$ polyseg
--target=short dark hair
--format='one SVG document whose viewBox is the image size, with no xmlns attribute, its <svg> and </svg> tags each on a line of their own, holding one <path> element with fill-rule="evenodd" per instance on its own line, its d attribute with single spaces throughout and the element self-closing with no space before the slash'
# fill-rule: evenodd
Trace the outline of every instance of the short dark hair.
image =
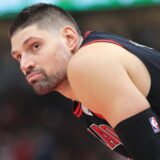
<svg viewBox="0 0 160 160">
<path fill-rule="evenodd" d="M 40 3 L 38 3 L 30 6 L 22 10 L 17 16 L 13 22 L 9 29 L 9 36 L 12 37 L 15 32 L 20 29 L 22 29 L 26 27 L 35 23 L 40 24 L 40 26 L 49 26 L 50 23 L 53 27 L 57 25 L 63 25 L 67 24 L 71 25 L 75 28 L 79 35 L 81 35 L 80 29 L 79 28 L 76 22 L 69 12 L 68 12 L 62 8 L 52 4 Z"/>
</svg>

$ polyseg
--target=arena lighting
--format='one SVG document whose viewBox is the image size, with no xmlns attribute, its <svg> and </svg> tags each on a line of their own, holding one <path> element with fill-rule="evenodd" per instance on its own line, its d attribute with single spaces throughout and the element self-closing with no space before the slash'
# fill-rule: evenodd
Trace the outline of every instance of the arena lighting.
<svg viewBox="0 0 160 160">
<path fill-rule="evenodd" d="M 143 6 L 160 5 L 160 0 L 24 0 L 26 1 L 20 0 L 0 0 L 0 18 L 11 18 L 15 16 L 20 10 L 29 5 L 41 2 L 50 3 L 58 5 L 64 8 L 65 9 L 72 11 L 79 11 L 98 10 L 117 9 L 121 8 L 125 8 L 134 7 Z"/>
</svg>

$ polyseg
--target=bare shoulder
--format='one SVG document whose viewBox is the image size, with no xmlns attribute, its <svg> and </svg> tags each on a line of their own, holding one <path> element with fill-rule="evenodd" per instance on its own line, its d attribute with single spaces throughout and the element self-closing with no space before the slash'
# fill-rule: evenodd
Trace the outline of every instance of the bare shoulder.
<svg viewBox="0 0 160 160">
<path fill-rule="evenodd" d="M 103 59 L 103 57 L 107 57 L 109 61 L 110 58 L 114 58 L 115 60 L 121 57 L 124 52 L 126 52 L 126 50 L 119 46 L 111 43 L 101 42 L 97 42 L 99 43 L 94 43 L 83 47 L 74 55 L 72 60 L 71 63 L 72 64 L 73 64 L 75 60 L 76 62 L 76 63 L 81 61 L 81 60 L 83 61 L 88 58 L 91 59 L 91 58 L 93 59 L 94 58 Z M 91 61 L 90 61 L 91 63 L 93 62 Z"/>
<path fill-rule="evenodd" d="M 118 68 L 123 68 L 124 72 L 125 71 L 136 86 L 146 97 L 148 94 L 151 82 L 149 73 L 147 69 L 141 60 L 133 54 L 129 52 L 129 51 L 122 47 L 111 43 L 101 42 L 103 43 L 94 43 L 90 45 L 83 47 L 79 50 L 77 54 L 75 54 L 69 64 L 68 69 L 68 75 L 72 77 L 71 80 L 75 78 L 81 76 L 79 77 L 86 76 L 92 73 L 96 75 L 99 70 L 104 71 L 102 72 L 107 73 L 112 76 L 113 72 L 120 76 L 122 76 L 119 74 L 115 72 L 119 70 Z"/>
<path fill-rule="evenodd" d="M 68 66 L 68 78 L 72 88 L 79 100 L 89 108 L 93 111 L 101 114 L 114 126 L 121 120 L 137 112 L 141 111 L 148 106 L 148 102 L 147 102 L 143 93 L 135 84 L 133 80 L 135 75 L 136 79 L 138 75 L 134 74 L 134 67 L 131 67 L 130 63 L 136 63 L 136 65 L 143 66 L 135 57 L 131 55 L 128 51 L 121 47 L 114 44 L 108 43 L 96 43 L 91 45 L 86 46 L 80 49 L 76 55 L 72 58 Z M 133 74 L 133 78 L 130 74 L 129 73 Z M 128 106 L 130 109 L 128 112 Z M 142 71 L 144 70 L 142 66 Z M 132 65 L 135 66 L 135 64 Z"/>
<path fill-rule="evenodd" d="M 68 74 L 70 75 L 78 73 L 80 73 L 82 70 L 87 72 L 88 70 L 89 72 L 88 67 L 92 70 L 89 71 L 91 71 L 97 71 L 93 69 L 96 67 L 98 69 L 102 67 L 105 67 L 107 70 L 106 66 L 109 66 L 110 68 L 110 69 L 115 66 L 111 65 L 113 63 L 117 64 L 115 65 L 120 65 L 122 58 L 121 59 L 122 55 L 126 50 L 125 50 L 119 46 L 109 43 L 105 43 L 101 42 L 99 43 L 94 43 L 84 47 L 80 48 L 80 49 L 72 58 L 68 66 Z"/>
<path fill-rule="evenodd" d="M 103 71 L 105 75 L 105 73 L 113 74 L 112 70 L 115 70 L 115 68 L 123 68 L 127 72 L 129 71 L 131 67 L 129 66 L 133 63 L 137 63 L 132 59 L 135 59 L 135 57 L 122 47 L 111 43 L 101 42 L 99 43 L 94 43 L 84 47 L 80 48 L 80 49 L 72 58 L 68 66 L 68 75 L 71 79 L 70 80 L 74 79 L 80 76 L 80 77 L 85 76 L 85 77 L 91 74 L 95 74 L 94 75 L 98 74 L 98 72 Z"/>
<path fill-rule="evenodd" d="M 101 42 L 103 43 L 94 43 L 90 45 L 80 48 L 80 50 L 74 55 L 69 63 L 68 68 L 68 77 L 71 84 L 73 88 L 74 89 L 79 92 L 82 90 L 84 91 L 84 88 L 82 89 L 82 87 L 85 83 L 85 90 L 87 90 L 88 83 L 92 82 L 91 81 L 90 79 L 91 77 L 95 79 L 101 79 L 101 76 L 97 75 L 100 74 L 102 71 L 104 76 L 112 74 L 112 69 L 117 68 L 117 69 L 121 67 L 120 66 L 122 67 L 121 60 L 122 62 L 121 57 L 123 53 L 124 52 L 122 48 L 116 45 L 109 43 L 105 43 Z"/>
</svg>

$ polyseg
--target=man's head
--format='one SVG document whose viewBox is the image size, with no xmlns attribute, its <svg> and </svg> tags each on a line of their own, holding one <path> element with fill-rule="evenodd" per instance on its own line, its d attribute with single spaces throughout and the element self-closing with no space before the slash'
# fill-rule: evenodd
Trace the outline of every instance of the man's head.
<svg viewBox="0 0 160 160">
<path fill-rule="evenodd" d="M 11 26 L 9 32 L 10 37 L 11 41 L 12 51 L 12 55 L 20 64 L 21 71 L 24 73 L 28 82 L 34 89 L 38 94 L 44 94 L 54 90 L 58 90 L 58 86 L 62 84 L 67 78 L 66 72 L 68 63 L 73 54 L 75 53 L 79 46 L 81 42 L 81 34 L 79 29 L 76 23 L 69 13 L 58 7 L 54 5 L 40 3 L 29 7 L 23 10 L 19 14 Z"/>
<path fill-rule="evenodd" d="M 70 25 L 75 28 L 77 32 L 79 35 L 81 34 L 78 26 L 77 25 L 77 24 L 71 15 L 66 11 L 59 7 L 55 5 L 42 3 L 39 3 L 26 8 L 20 12 L 11 26 L 9 30 L 9 34 L 11 38 L 19 29 L 22 29 L 33 24 L 37 24 L 39 26 L 37 27 L 45 28 L 45 30 L 47 26 L 50 27 L 57 28 L 61 27 L 65 25 Z"/>
</svg>

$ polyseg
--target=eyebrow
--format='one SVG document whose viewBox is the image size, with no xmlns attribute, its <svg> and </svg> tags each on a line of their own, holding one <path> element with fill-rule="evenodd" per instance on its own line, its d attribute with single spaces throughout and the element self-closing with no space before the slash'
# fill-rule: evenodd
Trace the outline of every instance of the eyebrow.
<svg viewBox="0 0 160 160">
<path fill-rule="evenodd" d="M 37 37 L 30 37 L 26 39 L 22 44 L 23 46 L 27 44 L 31 39 L 41 39 Z"/>
</svg>

